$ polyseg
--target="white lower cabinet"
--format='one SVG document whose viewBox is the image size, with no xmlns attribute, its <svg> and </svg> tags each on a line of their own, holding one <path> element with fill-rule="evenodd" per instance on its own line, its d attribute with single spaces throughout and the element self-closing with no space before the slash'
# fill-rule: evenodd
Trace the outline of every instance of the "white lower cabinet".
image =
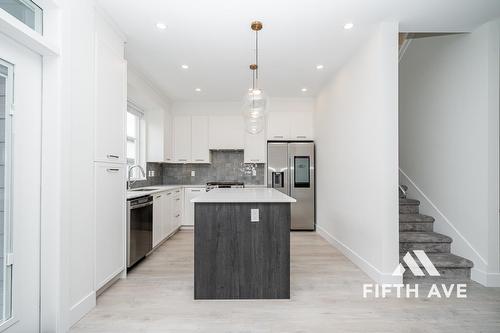
<svg viewBox="0 0 500 333">
<path fill-rule="evenodd" d="M 182 223 L 182 213 L 183 201 L 182 188 L 172 190 L 153 194 L 153 248 L 159 244 L 179 228 Z"/>
<path fill-rule="evenodd" d="M 163 239 L 163 226 L 165 218 L 164 215 L 164 203 L 163 196 L 167 194 L 161 193 L 153 194 L 153 233 L 152 238 L 153 242 L 152 246 L 154 247 L 158 245 Z"/>
<path fill-rule="evenodd" d="M 95 286 L 96 290 L 102 287 L 111 280 L 118 274 L 125 269 L 126 265 L 125 241 L 126 229 L 126 201 L 125 180 L 126 166 L 122 164 L 100 163 L 95 163 L 95 201 L 96 225 L 95 229 L 96 241 L 96 253 Z"/>
<path fill-rule="evenodd" d="M 207 189 L 198 187 L 199 188 L 185 188 L 184 201 L 184 215 L 183 222 L 182 224 L 186 226 L 194 226 L 194 203 L 191 202 L 191 198 L 192 199 L 206 192 L 206 190 Z"/>
<path fill-rule="evenodd" d="M 183 215 L 183 204 L 184 200 L 182 188 L 174 191 L 173 198 L 172 208 L 173 216 L 173 229 L 178 228 L 182 225 Z"/>
<path fill-rule="evenodd" d="M 162 240 L 169 236 L 173 231 L 172 225 L 173 221 L 172 215 L 173 205 L 172 206 L 173 191 L 169 191 L 164 193 L 163 200 L 163 218 L 161 227 L 162 239 Z"/>
</svg>

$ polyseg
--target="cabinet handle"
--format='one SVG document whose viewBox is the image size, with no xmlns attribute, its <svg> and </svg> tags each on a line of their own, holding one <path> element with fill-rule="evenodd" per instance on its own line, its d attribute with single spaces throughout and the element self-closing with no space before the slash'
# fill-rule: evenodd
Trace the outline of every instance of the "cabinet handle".
<svg viewBox="0 0 500 333">
<path fill-rule="evenodd" d="M 120 169 L 116 168 L 110 168 L 106 169 L 108 172 L 112 172 L 115 173 L 120 171 Z"/>
<path fill-rule="evenodd" d="M 156 195 L 156 199 L 162 198 L 161 197 L 161 195 L 157 196 Z"/>
<path fill-rule="evenodd" d="M 176 218 L 180 217 L 180 214 L 178 214 L 175 216 Z"/>
<path fill-rule="evenodd" d="M 296 136 L 296 138 L 304 139 L 308 137 L 306 136 L 300 135 L 302 136 Z"/>
<path fill-rule="evenodd" d="M 107 158 L 119 159 L 120 157 L 117 155 L 109 154 L 108 153 Z"/>
<path fill-rule="evenodd" d="M 187 161 L 187 159 L 178 159 L 178 161 Z"/>
<path fill-rule="evenodd" d="M 206 160 L 204 159 L 195 159 L 195 161 L 200 161 L 201 162 Z"/>
<path fill-rule="evenodd" d="M 181 191 L 179 190 L 174 191 L 177 193 L 178 193 Z"/>
<path fill-rule="evenodd" d="M 168 195 L 167 196 L 171 195 L 173 193 L 170 192 L 166 194 Z"/>
<path fill-rule="evenodd" d="M 279 136 L 272 136 L 275 138 L 283 138 L 285 137 L 281 135 Z"/>
<path fill-rule="evenodd" d="M 256 162 L 260 161 L 260 159 L 252 159 L 249 161 Z"/>
<path fill-rule="evenodd" d="M 176 198 L 176 201 L 180 201 L 180 198 Z"/>
<path fill-rule="evenodd" d="M 201 192 L 201 190 L 191 190 L 191 192 Z"/>
</svg>

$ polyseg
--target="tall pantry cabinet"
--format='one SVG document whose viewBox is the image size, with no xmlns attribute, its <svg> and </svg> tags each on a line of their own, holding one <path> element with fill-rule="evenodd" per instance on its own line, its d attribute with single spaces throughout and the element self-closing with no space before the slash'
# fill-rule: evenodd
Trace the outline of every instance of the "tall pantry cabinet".
<svg viewBox="0 0 500 333">
<path fill-rule="evenodd" d="M 95 34 L 95 93 L 94 138 L 95 224 L 95 290 L 97 291 L 126 269 L 126 175 L 127 171 L 126 156 L 126 146 L 127 74 L 127 66 L 124 57 L 124 43 L 122 38 L 104 22 L 97 22 Z"/>
</svg>

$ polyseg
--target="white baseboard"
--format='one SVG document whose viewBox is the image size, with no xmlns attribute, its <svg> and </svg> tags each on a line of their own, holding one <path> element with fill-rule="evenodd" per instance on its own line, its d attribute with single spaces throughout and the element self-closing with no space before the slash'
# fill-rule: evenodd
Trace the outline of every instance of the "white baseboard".
<svg viewBox="0 0 500 333">
<path fill-rule="evenodd" d="M 486 286 L 489 287 L 500 287 L 500 273 L 488 273 L 487 276 L 487 282 Z"/>
<path fill-rule="evenodd" d="M 69 327 L 73 326 L 77 322 L 86 314 L 96 306 L 96 295 L 94 291 L 93 291 L 70 308 L 69 319 L 70 320 Z"/>
<path fill-rule="evenodd" d="M 484 286 L 487 286 L 488 278 L 488 274 L 485 272 L 474 267 L 471 270 L 471 280 L 472 280 L 479 283 Z"/>
<path fill-rule="evenodd" d="M 479 270 L 475 268 L 471 268 L 471 279 L 474 281 L 479 283 L 484 286 L 489 287 L 500 287 L 500 273 L 489 273 Z"/>
<path fill-rule="evenodd" d="M 384 273 L 379 270 L 369 262 L 357 253 L 342 242 L 337 239 L 319 225 L 317 225 L 316 228 L 317 233 L 322 237 L 329 243 L 340 251 L 351 261 L 363 271 L 372 279 L 376 282 L 380 284 L 398 284 L 402 283 L 402 278 L 397 276 L 392 276 L 392 272 L 388 273 Z"/>
</svg>

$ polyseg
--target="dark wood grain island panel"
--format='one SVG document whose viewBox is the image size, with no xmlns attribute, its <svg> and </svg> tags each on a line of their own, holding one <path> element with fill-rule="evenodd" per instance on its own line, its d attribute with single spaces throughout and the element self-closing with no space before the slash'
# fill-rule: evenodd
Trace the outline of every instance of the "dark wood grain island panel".
<svg viewBox="0 0 500 333">
<path fill-rule="evenodd" d="M 195 203 L 195 284 L 195 299 L 290 299 L 290 203 Z M 250 209 L 259 209 L 260 222 L 251 222 Z"/>
</svg>

